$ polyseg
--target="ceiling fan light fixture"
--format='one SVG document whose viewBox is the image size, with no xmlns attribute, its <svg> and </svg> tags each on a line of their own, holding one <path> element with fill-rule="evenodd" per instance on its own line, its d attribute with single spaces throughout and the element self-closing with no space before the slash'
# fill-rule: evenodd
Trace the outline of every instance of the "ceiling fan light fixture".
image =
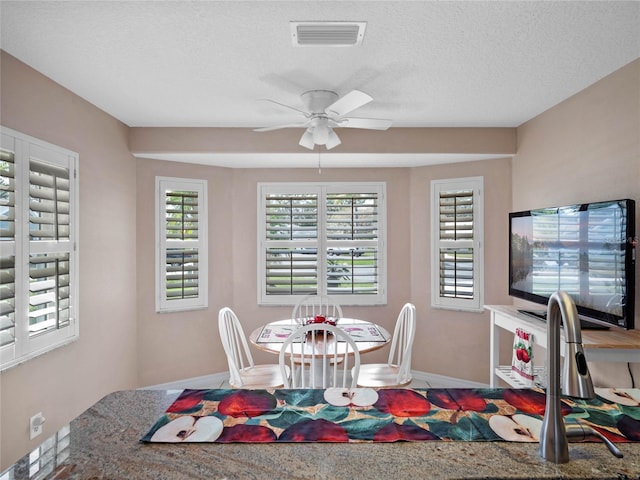
<svg viewBox="0 0 640 480">
<path fill-rule="evenodd" d="M 308 149 L 313 150 L 315 146 L 315 144 L 313 138 L 313 134 L 311 130 L 312 129 L 307 129 L 302 136 L 298 144 Z"/>
<path fill-rule="evenodd" d="M 334 46 L 338 47 L 347 46 L 357 46 L 361 45 L 363 40 L 367 22 L 338 22 L 316 21 L 290 21 L 290 29 L 293 46 L 297 47 L 316 46 Z"/>
<path fill-rule="evenodd" d="M 327 141 L 325 145 L 325 149 L 329 150 L 341 144 L 341 141 L 339 137 L 335 132 L 333 129 L 329 129 L 329 132 Z"/>
<path fill-rule="evenodd" d="M 318 145 L 325 145 L 329 138 L 329 128 L 325 125 L 320 125 L 322 126 L 317 126 L 313 128 L 313 133 L 312 135 L 314 143 Z"/>
</svg>

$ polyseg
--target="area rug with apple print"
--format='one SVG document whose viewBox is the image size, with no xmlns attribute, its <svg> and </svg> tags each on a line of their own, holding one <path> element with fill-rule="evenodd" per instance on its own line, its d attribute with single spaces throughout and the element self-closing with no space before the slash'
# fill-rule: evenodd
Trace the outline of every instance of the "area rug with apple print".
<svg viewBox="0 0 640 480">
<path fill-rule="evenodd" d="M 387 389 L 358 388 L 354 389 L 331 388 L 326 390 L 316 389 L 234 390 L 230 389 L 184 390 L 141 440 L 145 442 L 214 442 L 218 443 L 331 442 L 458 441 L 501 441 L 538 442 L 545 406 L 545 393 L 538 389 L 413 389 L 409 388 Z M 562 399 L 562 412 L 567 423 L 576 422 L 587 424 L 614 442 L 640 442 L 640 389 L 597 389 L 597 397 L 590 400 L 579 400 L 567 397 Z"/>
</svg>

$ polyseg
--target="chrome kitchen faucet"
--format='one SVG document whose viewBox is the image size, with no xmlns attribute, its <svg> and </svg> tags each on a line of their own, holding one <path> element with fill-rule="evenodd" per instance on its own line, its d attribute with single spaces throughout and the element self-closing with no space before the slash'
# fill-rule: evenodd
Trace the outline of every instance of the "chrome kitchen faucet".
<svg viewBox="0 0 640 480">
<path fill-rule="evenodd" d="M 619 449 L 600 433 L 585 425 L 577 424 L 566 426 L 561 413 L 561 393 L 573 397 L 587 399 L 595 397 L 593 385 L 583 350 L 580 324 L 575 303 L 565 291 L 557 291 L 549 299 L 547 310 L 547 374 L 546 407 L 540 435 L 540 456 L 549 461 L 556 463 L 564 463 L 569 462 L 568 439 L 575 441 L 585 440 L 589 437 L 598 437 L 605 443 L 612 454 L 619 458 L 623 456 Z M 561 389 L 560 368 L 560 333 L 561 319 L 563 323 L 566 347 Z"/>
</svg>

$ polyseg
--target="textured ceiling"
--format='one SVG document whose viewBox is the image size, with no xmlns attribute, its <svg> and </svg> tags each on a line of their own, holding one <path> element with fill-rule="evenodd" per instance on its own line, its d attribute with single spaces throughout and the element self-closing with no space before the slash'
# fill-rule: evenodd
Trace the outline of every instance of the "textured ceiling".
<svg viewBox="0 0 640 480">
<path fill-rule="evenodd" d="M 330 89 L 342 95 L 355 88 L 370 94 L 375 100 L 354 112 L 354 116 L 392 118 L 395 126 L 516 127 L 640 56 L 640 2 L 598 1 L 465 1 L 461 2 L 421 1 L 117 1 L 0 1 L 1 48 L 130 126 L 259 127 L 301 120 L 295 113 L 258 100 L 268 98 L 302 109 L 299 94 L 312 89 Z M 367 22 L 364 43 L 357 47 L 292 47 L 289 21 L 343 20 Z"/>
</svg>

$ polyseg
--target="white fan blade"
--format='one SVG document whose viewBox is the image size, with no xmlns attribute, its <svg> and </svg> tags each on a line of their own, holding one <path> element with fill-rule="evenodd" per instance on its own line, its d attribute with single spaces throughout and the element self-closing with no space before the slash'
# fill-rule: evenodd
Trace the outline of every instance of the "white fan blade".
<svg viewBox="0 0 640 480">
<path fill-rule="evenodd" d="M 335 121 L 337 127 L 350 128 L 368 129 L 379 130 L 385 130 L 389 128 L 392 124 L 392 120 L 387 119 L 357 118 L 349 117 L 345 118 L 339 119 Z"/>
<path fill-rule="evenodd" d="M 357 90 L 353 90 L 326 108 L 324 112 L 330 115 L 342 116 L 372 101 L 374 99 L 365 93 Z"/>
<path fill-rule="evenodd" d="M 296 112 L 308 118 L 310 115 L 309 113 L 291 106 L 272 100 L 268 99 L 259 99 L 263 101 L 272 103 L 279 106 Z"/>
<path fill-rule="evenodd" d="M 258 128 L 253 130 L 253 131 L 258 132 L 264 132 L 288 128 L 299 128 L 308 126 L 308 122 L 303 122 L 305 123 L 286 124 L 267 127 Z"/>
</svg>

